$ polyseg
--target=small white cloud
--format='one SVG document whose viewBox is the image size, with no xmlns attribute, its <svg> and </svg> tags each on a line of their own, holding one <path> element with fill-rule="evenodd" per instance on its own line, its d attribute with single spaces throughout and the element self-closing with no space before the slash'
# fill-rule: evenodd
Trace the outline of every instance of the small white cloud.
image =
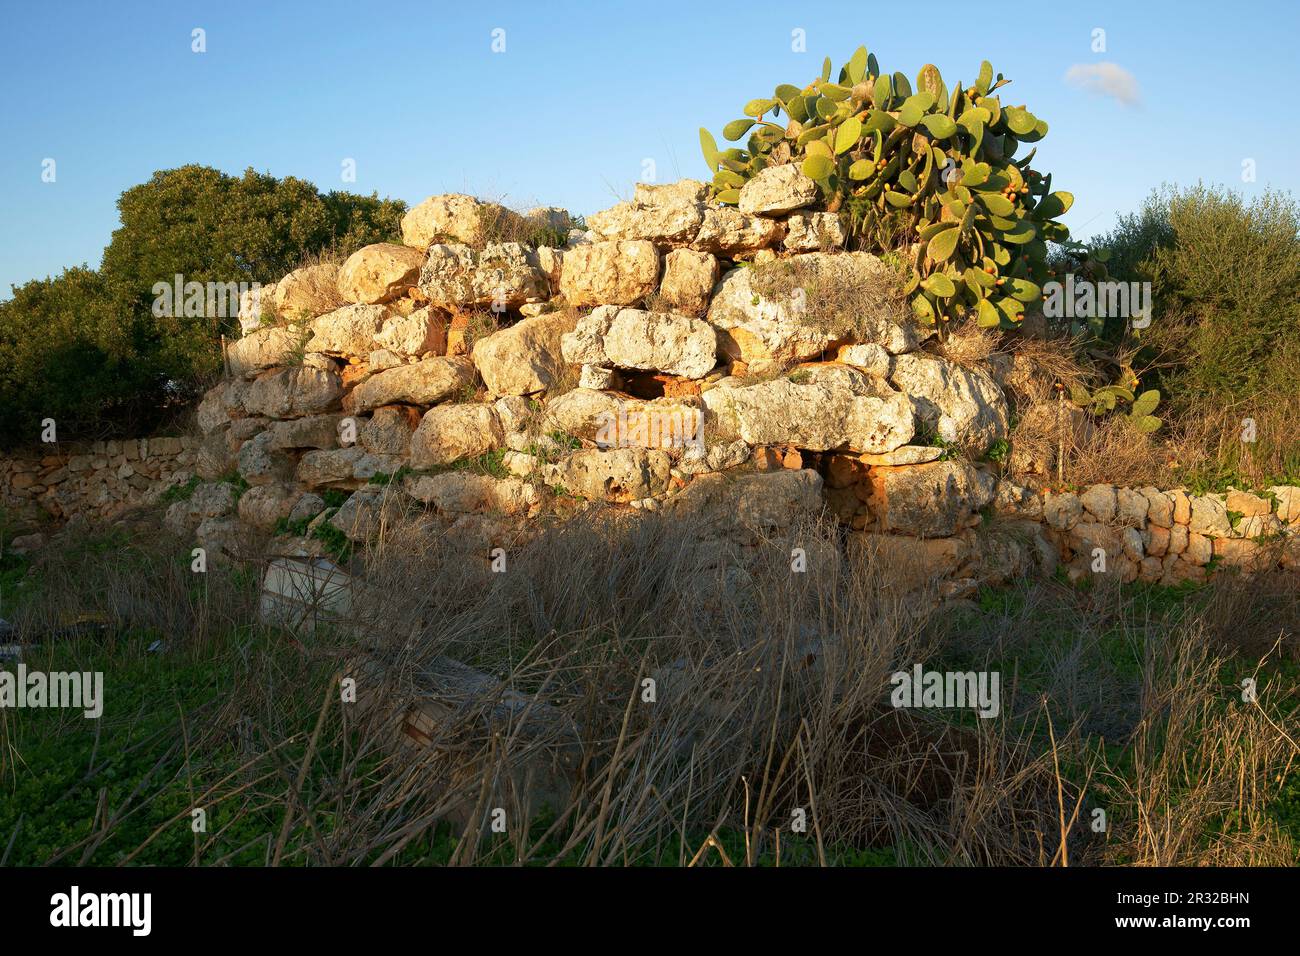
<svg viewBox="0 0 1300 956">
<path fill-rule="evenodd" d="M 1092 64 L 1075 64 L 1068 69 L 1065 75 L 1066 82 L 1075 87 L 1106 96 L 1110 96 L 1127 106 L 1136 105 L 1140 99 L 1136 78 L 1127 70 L 1112 62 L 1101 62 Z"/>
</svg>

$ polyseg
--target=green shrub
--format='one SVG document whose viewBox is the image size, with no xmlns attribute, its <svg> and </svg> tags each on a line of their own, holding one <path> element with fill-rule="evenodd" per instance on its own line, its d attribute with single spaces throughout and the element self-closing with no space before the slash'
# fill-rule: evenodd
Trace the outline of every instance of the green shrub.
<svg viewBox="0 0 1300 956">
<path fill-rule="evenodd" d="M 1184 190 L 1166 188 L 1153 192 L 1139 212 L 1124 218 L 1099 243 L 1112 250 L 1111 267 L 1118 278 L 1151 282 L 1155 310 L 1152 326 L 1144 335 L 1149 361 L 1160 368 L 1166 392 L 1175 402 L 1208 396 L 1220 400 L 1249 398 L 1264 394 L 1294 397 L 1300 339 L 1300 206 L 1290 195 L 1268 191 L 1251 200 L 1221 187 L 1199 185 Z"/>
<path fill-rule="evenodd" d="M 741 187 L 769 166 L 795 163 L 818 185 L 827 210 L 841 213 L 858 245 L 875 251 L 916 246 L 905 291 L 919 320 L 941 323 L 973 313 L 984 327 L 1015 327 L 1028 303 L 1038 303 L 1048 274 L 1048 242 L 1066 243 L 1069 230 L 1056 220 L 1073 204 L 1070 193 L 1051 191 L 1051 177 L 1031 168 L 1034 150 L 1018 161 L 1013 158 L 1020 145 L 1043 139 L 1048 124 L 1021 106 L 1004 105 L 996 92 L 1010 82 L 984 61 L 973 86 L 956 85 L 950 92 L 936 67 L 926 64 L 916 76 L 915 89 L 903 73 L 883 73 L 874 56 L 860 47 L 832 83 L 830 58 L 824 62 L 820 77 L 804 88 L 781 83 L 771 96 L 750 101 L 744 108 L 745 117 L 728 123 L 722 133 L 731 142 L 747 137 L 745 147 L 720 150 L 712 134 L 701 128 L 701 143 L 718 201 L 737 204 Z M 764 119 L 768 115 L 786 118 L 786 125 Z"/>
<path fill-rule="evenodd" d="M 55 418 L 59 439 L 145 434 L 179 411 L 220 368 L 219 336 L 238 329 L 236 316 L 173 317 L 153 315 L 154 285 L 182 275 L 186 282 L 265 283 L 277 280 L 307 257 L 331 249 L 340 254 L 399 235 L 404 203 L 337 192 L 322 194 L 310 183 L 292 178 L 279 179 L 249 170 L 237 178 L 208 167 L 192 165 L 155 173 L 148 182 L 128 189 L 118 201 L 121 224 L 106 247 L 101 268 L 72 267 L 58 276 L 15 286 L 11 300 L 0 302 L 0 405 L 7 413 L 0 422 L 0 445 L 37 441 L 42 419 Z"/>
</svg>

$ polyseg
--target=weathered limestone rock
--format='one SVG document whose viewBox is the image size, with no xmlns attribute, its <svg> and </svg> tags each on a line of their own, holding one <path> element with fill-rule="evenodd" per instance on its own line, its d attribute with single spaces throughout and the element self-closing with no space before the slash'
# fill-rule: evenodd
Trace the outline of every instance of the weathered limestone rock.
<svg viewBox="0 0 1300 956">
<path fill-rule="evenodd" d="M 1291 524 L 1300 523 L 1300 487 L 1292 486 L 1273 486 L 1266 490 L 1276 498 L 1278 505 L 1277 516 L 1281 521 Z"/>
<path fill-rule="evenodd" d="M 489 476 L 460 471 L 453 471 L 431 476 L 407 476 L 403 487 L 411 497 L 431 505 L 441 512 L 449 514 L 468 514 L 499 513 L 509 515 L 527 514 L 536 508 L 540 500 L 535 486 L 514 478 L 496 479 Z"/>
<path fill-rule="evenodd" d="M 288 455 L 272 446 L 272 435 L 264 431 L 243 442 L 239 448 L 236 460 L 238 473 L 250 485 L 257 485 L 287 481 L 293 473 L 294 463 Z"/>
<path fill-rule="evenodd" d="M 469 359 L 462 357 L 430 357 L 409 365 L 405 365 L 375 374 L 360 384 L 350 393 L 347 403 L 350 411 L 359 412 L 385 405 L 401 403 L 420 405 L 430 405 L 442 401 L 474 381 L 474 365 Z"/>
<path fill-rule="evenodd" d="M 633 199 L 587 217 L 587 226 L 600 240 L 646 240 L 662 246 L 687 243 L 696 235 L 703 220 L 703 204 L 710 190 L 706 184 L 692 180 L 682 180 L 675 183 L 656 185 L 637 183 Z"/>
<path fill-rule="evenodd" d="M 857 460 L 863 464 L 871 466 L 897 466 L 928 463 L 939 459 L 945 453 L 943 448 L 931 446 L 905 445 L 892 451 L 881 454 L 862 454 L 857 456 Z"/>
<path fill-rule="evenodd" d="M 869 550 L 882 566 L 889 568 L 891 578 L 909 588 L 921 588 L 940 579 L 955 576 L 966 566 L 971 556 L 973 543 L 969 534 L 957 536 L 928 539 L 868 531 L 864 531 L 853 537 L 854 542 Z"/>
<path fill-rule="evenodd" d="M 583 389 L 599 390 L 616 389 L 621 386 L 621 377 L 618 372 L 611 368 L 584 364 L 581 368 L 579 376 L 579 387 Z"/>
<path fill-rule="evenodd" d="M 558 431 L 580 437 L 590 438 L 598 422 L 617 417 L 620 408 L 630 406 L 632 402 L 606 392 L 583 387 L 579 387 L 559 396 L 546 404 L 543 431 Z"/>
<path fill-rule="evenodd" d="M 1222 496 L 1212 494 L 1203 496 L 1194 496 L 1190 498 L 1190 516 L 1189 527 L 1191 532 L 1209 537 L 1229 537 L 1233 531 Z"/>
<path fill-rule="evenodd" d="M 798 212 L 791 215 L 786 221 L 787 229 L 783 244 L 786 250 L 792 252 L 834 251 L 843 247 L 846 241 L 846 236 L 843 225 L 838 214 L 825 212 Z"/>
<path fill-rule="evenodd" d="M 1117 488 L 1117 518 L 1129 527 L 1140 528 L 1146 524 L 1150 508 L 1148 501 L 1142 492 L 1128 488 Z"/>
<path fill-rule="evenodd" d="M 404 357 L 397 353 L 387 349 L 378 349 L 372 351 L 369 355 L 365 366 L 368 372 L 372 374 L 406 364 Z"/>
<path fill-rule="evenodd" d="M 338 374 L 308 367 L 290 367 L 264 373 L 251 383 L 243 397 L 243 408 L 251 414 L 283 419 L 328 411 L 337 403 L 343 393 L 342 382 Z"/>
<path fill-rule="evenodd" d="M 551 387 L 561 377 L 564 361 L 561 356 L 561 338 L 574 327 L 575 316 L 570 312 L 560 312 L 523 320 L 477 341 L 472 350 L 473 360 L 491 395 L 496 396 L 532 394 Z"/>
<path fill-rule="evenodd" d="M 847 377 L 837 382 L 828 378 L 797 383 L 786 378 L 750 386 L 713 388 L 702 395 L 710 420 L 722 438 L 741 438 L 750 445 L 785 444 L 812 451 L 824 451 L 840 448 L 873 454 L 884 454 L 908 443 L 915 433 L 911 401 L 900 392 L 881 397 L 859 372 L 860 382 Z"/>
<path fill-rule="evenodd" d="M 653 243 L 645 240 L 592 242 L 569 249 L 564 256 L 561 277 L 561 291 L 570 305 L 581 307 L 604 304 L 621 305 L 634 305 L 655 291 L 659 274 L 659 255 Z"/>
<path fill-rule="evenodd" d="M 296 478 L 300 484 L 310 488 L 316 488 L 324 486 L 336 486 L 349 487 L 355 485 L 354 470 L 357 463 L 366 453 L 361 447 L 352 446 L 347 448 L 313 451 L 304 454 L 297 467 Z"/>
<path fill-rule="evenodd" d="M 403 295 L 415 285 L 425 257 L 422 251 L 408 246 L 389 243 L 378 243 L 363 247 L 349 256 L 339 271 L 337 279 L 339 293 L 346 302 L 368 304 L 387 303 Z"/>
<path fill-rule="evenodd" d="M 899 467 L 873 467 L 868 478 L 871 488 L 869 506 L 880 530 L 931 538 L 955 534 L 971 515 L 993 501 L 996 481 L 992 476 L 961 461 L 938 461 L 932 463 Z"/>
<path fill-rule="evenodd" d="M 282 518 L 288 518 L 300 496 L 298 492 L 281 483 L 270 483 L 251 487 L 238 499 L 238 513 L 240 520 L 247 524 L 264 531 L 271 531 Z"/>
<path fill-rule="evenodd" d="M 685 249 L 675 249 L 666 255 L 664 261 L 664 272 L 659 291 L 660 298 L 677 311 L 694 316 L 702 315 L 706 312 L 713 288 L 719 278 L 720 268 L 717 258 L 713 254 Z"/>
<path fill-rule="evenodd" d="M 669 456 L 664 451 L 634 447 L 609 449 L 580 449 L 557 464 L 547 466 L 542 470 L 547 484 L 559 484 L 568 492 L 590 499 L 624 503 L 657 495 L 666 489 L 671 467 Z"/>
<path fill-rule="evenodd" d="M 991 375 L 979 368 L 965 368 L 940 357 L 922 353 L 896 355 L 890 380 L 897 388 L 911 396 L 916 403 L 918 416 L 944 439 L 983 452 L 995 441 L 1006 437 L 1009 429 L 1009 411 L 1005 396 Z"/>
<path fill-rule="evenodd" d="M 337 511 L 328 518 L 329 524 L 343 532 L 350 540 L 358 542 L 366 540 L 376 535 L 383 524 L 398 519 L 402 510 L 402 495 L 390 486 L 365 486 L 354 491 Z"/>
<path fill-rule="evenodd" d="M 241 329 L 241 335 L 246 335 L 263 325 L 263 319 L 274 320 L 276 283 L 261 284 L 255 283 L 251 287 L 240 294 L 238 317 Z"/>
<path fill-rule="evenodd" d="M 243 402 L 250 384 L 240 379 L 226 379 L 207 391 L 199 404 L 197 411 L 197 424 L 205 434 L 223 426 L 228 425 L 232 417 L 244 412 Z"/>
<path fill-rule="evenodd" d="M 539 206 L 527 210 L 523 215 L 524 219 L 540 227 L 563 233 L 571 228 L 573 221 L 572 217 L 568 210 L 561 207 L 545 206 Z"/>
<path fill-rule="evenodd" d="M 601 306 L 579 321 L 574 331 L 565 334 L 561 340 L 563 357 L 568 362 L 607 367 L 660 371 L 689 378 L 701 378 L 716 365 L 717 333 L 705 321 L 684 315 L 610 306 Z"/>
<path fill-rule="evenodd" d="M 1182 489 L 1175 489 L 1165 493 L 1171 498 L 1173 505 L 1173 521 L 1177 524 L 1187 525 L 1191 517 L 1191 504 L 1189 496 Z"/>
<path fill-rule="evenodd" d="M 313 318 L 330 310 L 337 301 L 337 286 L 338 266 L 332 263 L 323 263 L 294 270 L 274 285 L 274 312 L 283 319 L 293 321 Z"/>
<path fill-rule="evenodd" d="M 410 441 L 411 468 L 420 469 L 443 465 L 462 459 L 480 455 L 500 447 L 504 440 L 502 425 L 494 406 L 486 404 L 454 404 L 435 407 L 426 412 Z"/>
<path fill-rule="evenodd" d="M 434 242 L 450 242 L 481 246 L 504 228 L 522 223 L 522 219 L 515 213 L 496 203 L 485 202 L 474 197 L 460 194 L 446 194 L 430 197 L 408 211 L 401 222 L 403 244 L 424 251 Z"/>
<path fill-rule="evenodd" d="M 1249 572 L 1258 572 L 1266 569 L 1276 563 L 1276 558 L 1265 545 L 1255 541 L 1246 539 L 1215 538 L 1212 543 L 1213 556 L 1221 561 L 1225 566 L 1239 568 Z"/>
<path fill-rule="evenodd" d="M 466 307 L 491 305 L 500 308 L 513 308 L 528 302 L 542 301 L 550 296 L 549 280 L 532 249 L 519 243 L 490 243 L 480 253 L 466 245 L 435 244 L 428 249 L 428 257 L 420 273 L 418 287 L 433 306 L 452 311 Z"/>
<path fill-rule="evenodd" d="M 1189 533 L 1185 525 L 1174 524 L 1169 529 L 1169 537 L 1168 554 L 1173 555 L 1177 555 L 1182 553 L 1186 550 L 1189 540 Z"/>
<path fill-rule="evenodd" d="M 175 532 L 183 534 L 192 531 L 205 518 L 226 516 L 234 511 L 239 494 L 234 486 L 227 482 L 210 482 L 198 485 L 188 499 L 173 503 L 168 509 L 164 518 L 165 524 Z"/>
<path fill-rule="evenodd" d="M 287 516 L 287 520 L 291 523 L 295 523 L 299 521 L 309 521 L 325 510 L 326 506 L 323 497 L 312 492 L 307 492 L 298 496 Z"/>
<path fill-rule="evenodd" d="M 232 375 L 252 378 L 258 373 L 267 369 L 292 364 L 294 356 L 302 346 L 305 336 L 303 330 L 297 328 L 272 326 L 254 331 L 231 343 L 227 349 L 227 359 Z"/>
<path fill-rule="evenodd" d="M 416 310 L 405 316 L 395 315 L 386 319 L 380 329 L 374 336 L 375 343 L 384 349 L 403 357 L 421 358 L 427 355 L 443 355 L 447 350 L 448 314 L 431 306 Z"/>
<path fill-rule="evenodd" d="M 803 173 L 797 164 L 785 164 L 766 167 L 740 189 L 739 208 L 742 213 L 775 217 L 816 203 L 819 196 L 817 184 Z"/>
<path fill-rule="evenodd" d="M 358 427 L 358 443 L 369 452 L 404 457 L 409 455 L 412 435 L 420 420 L 419 412 L 409 406 L 394 405 L 377 408 L 369 419 Z"/>
<path fill-rule="evenodd" d="M 269 445 L 270 449 L 326 449 L 336 447 L 339 443 L 338 426 L 342 416 L 335 414 L 324 414 L 282 421 L 271 422 L 267 430 L 270 434 Z"/>
<path fill-rule="evenodd" d="M 895 274 L 877 258 L 867 253 L 822 254 L 812 253 L 795 256 L 761 269 L 779 269 L 779 273 L 755 275 L 757 268 L 737 268 L 725 274 L 715 290 L 706 319 L 723 332 L 719 341 L 726 355 L 747 363 L 753 372 L 815 358 L 827 350 L 849 342 L 876 343 L 891 353 L 905 352 L 916 347 L 916 333 L 910 323 L 903 325 L 881 316 L 856 316 L 856 329 L 836 328 L 820 318 L 819 305 L 827 290 L 839 286 L 855 288 L 879 285 L 882 289 L 896 282 Z M 784 291 L 768 297 L 760 291 L 774 285 Z"/>
<path fill-rule="evenodd" d="M 238 552 L 241 530 L 238 520 L 233 516 L 205 518 L 194 532 L 195 541 L 206 550 L 209 562 L 216 561 Z"/>
<path fill-rule="evenodd" d="M 837 354 L 838 361 L 861 369 L 869 374 L 882 378 L 888 378 L 894 368 L 893 356 L 881 345 L 873 343 L 858 343 L 841 346 Z"/>
<path fill-rule="evenodd" d="M 553 295 L 559 295 L 565 250 L 545 246 L 541 246 L 536 249 L 536 254 L 539 267 L 547 276 L 549 288 Z M 521 306 L 521 313 L 529 309 L 538 309 L 545 308 L 544 304 L 529 305 Z"/>
<path fill-rule="evenodd" d="M 357 360 L 364 360 L 376 346 L 375 337 L 389 315 L 388 309 L 381 305 L 349 305 L 319 317 L 310 324 L 312 334 L 305 347 L 306 351 Z"/>
<path fill-rule="evenodd" d="M 1225 500 L 1226 511 L 1235 512 L 1247 518 L 1271 514 L 1272 504 L 1268 499 L 1236 489 L 1228 489 Z"/>
<path fill-rule="evenodd" d="M 1073 528 L 1079 521 L 1083 514 L 1084 508 L 1078 496 L 1069 492 L 1062 493 L 1048 493 L 1044 500 L 1044 518 L 1049 527 L 1063 531 Z"/>
<path fill-rule="evenodd" d="M 1189 532 L 1186 549 L 1182 554 L 1184 560 L 1196 566 L 1202 566 L 1210 562 L 1213 556 L 1213 545 L 1210 537 L 1194 532 Z"/>
<path fill-rule="evenodd" d="M 701 226 L 690 247 L 695 250 L 724 255 L 729 257 L 748 255 L 769 248 L 781 240 L 786 231 L 785 224 L 769 218 L 748 215 L 730 206 L 707 206 L 704 211 Z"/>
<path fill-rule="evenodd" d="M 1107 523 L 1115 520 L 1117 509 L 1117 500 L 1116 489 L 1115 485 L 1095 484 L 1084 490 L 1079 496 L 1080 501 L 1086 510 L 1099 522 Z"/>
<path fill-rule="evenodd" d="M 543 431 L 557 432 L 594 442 L 602 448 L 623 445 L 662 449 L 686 447 L 703 444 L 703 412 L 695 398 L 661 398 L 648 401 L 629 399 L 611 393 L 578 387 L 546 405 Z"/>
<path fill-rule="evenodd" d="M 995 511 L 999 514 L 1038 521 L 1043 517 L 1044 507 L 1044 497 L 1030 488 L 1005 479 L 997 483 L 993 504 Z"/>
<path fill-rule="evenodd" d="M 396 474 L 407 462 L 405 458 L 393 455 L 366 452 L 355 460 L 352 471 L 352 477 L 355 483 L 366 483 L 378 475 L 382 474 L 390 477 Z"/>
<path fill-rule="evenodd" d="M 769 472 L 727 475 L 719 474 L 703 474 L 698 476 L 682 491 L 665 500 L 664 512 L 698 530 L 702 536 L 725 535 L 737 530 L 769 534 L 783 532 L 823 510 L 822 477 L 814 470 L 782 470 Z"/>
</svg>

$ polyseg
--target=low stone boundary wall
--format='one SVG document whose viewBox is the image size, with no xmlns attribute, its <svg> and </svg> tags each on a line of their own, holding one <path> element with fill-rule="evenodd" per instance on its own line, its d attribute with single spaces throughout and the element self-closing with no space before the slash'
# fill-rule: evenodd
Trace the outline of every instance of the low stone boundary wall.
<svg viewBox="0 0 1300 956">
<path fill-rule="evenodd" d="M 0 458 L 0 503 L 22 520 L 40 516 L 40 512 L 63 522 L 77 515 L 95 519 L 108 519 L 129 508 L 156 502 L 169 487 L 188 481 L 192 475 L 198 441 L 190 436 L 164 436 L 151 438 L 70 443 L 18 450 Z"/>
</svg>

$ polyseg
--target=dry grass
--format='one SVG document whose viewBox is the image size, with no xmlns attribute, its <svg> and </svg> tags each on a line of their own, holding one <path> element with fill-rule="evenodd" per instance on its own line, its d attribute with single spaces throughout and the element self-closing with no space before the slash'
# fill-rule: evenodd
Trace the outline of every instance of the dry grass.
<svg viewBox="0 0 1300 956">
<path fill-rule="evenodd" d="M 901 323 L 910 319 L 911 311 L 902 292 L 902 270 L 883 260 L 882 269 L 896 274 L 897 282 L 879 272 L 857 269 L 845 264 L 844 257 L 789 257 L 753 266 L 752 288 L 759 297 L 783 304 L 801 302 L 792 306 L 800 322 L 834 338 L 877 341 L 883 321 Z"/>
<path fill-rule="evenodd" d="M 1266 814 L 1280 776 L 1298 754 L 1291 737 L 1259 703 L 1225 699 L 1220 679 L 1228 664 L 1225 656 L 1210 645 L 1195 622 L 1148 656 L 1142 675 L 1142 716 L 1129 745 L 1132 768 L 1104 768 L 1100 781 L 1108 802 L 1124 808 L 1113 822 L 1117 833 L 1103 854 L 1105 861 L 1143 866 L 1292 866 L 1298 857 L 1296 843 Z M 1260 699 L 1272 701 L 1287 695 L 1275 680 L 1259 689 Z"/>
<path fill-rule="evenodd" d="M 950 325 L 944 338 L 939 344 L 939 353 L 945 358 L 965 368 L 979 367 L 985 365 L 995 354 L 1000 353 L 1002 344 L 997 333 L 979 327 L 974 321 Z"/>
<path fill-rule="evenodd" d="M 160 536 L 56 555 L 40 568 L 41 587 L 19 616 L 22 626 L 47 624 L 73 610 L 105 610 L 121 630 L 166 637 L 165 668 L 214 667 L 216 694 L 200 705 L 144 697 L 135 713 L 112 712 L 112 671 L 106 736 L 153 708 L 175 719 L 133 746 L 157 747 L 156 770 L 110 802 L 88 833 L 51 852 L 64 861 L 155 860 L 196 802 L 220 825 L 180 849 L 195 862 L 358 863 L 688 863 L 714 837 L 699 863 L 775 863 L 783 864 L 848 862 L 866 853 L 909 864 L 990 864 L 1276 862 L 1294 849 L 1266 811 L 1288 766 L 1297 722 L 1274 688 L 1252 710 L 1233 706 L 1232 681 L 1215 680 L 1229 651 L 1257 661 L 1241 636 L 1249 631 L 1267 651 L 1281 635 L 1292 658 L 1300 617 L 1295 590 L 1229 588 L 1178 619 L 1116 589 L 1087 594 L 1029 582 L 1007 593 L 1003 610 L 941 605 L 933 595 L 904 595 L 868 550 L 836 550 L 837 530 L 816 523 L 782 538 L 747 545 L 708 543 L 657 516 L 635 521 L 596 514 L 523 537 L 491 518 L 447 528 L 417 513 L 393 517 L 364 561 L 366 580 L 347 619 L 297 639 L 254 624 L 255 576 L 219 571 L 199 581 Z M 919 662 L 938 669 L 1001 670 L 1003 710 L 996 720 L 973 720 L 943 710 L 895 710 L 888 705 L 891 673 Z M 0 779 L 17 779 L 43 735 L 86 734 L 80 716 L 43 729 L 3 715 Z M 401 733 L 413 706 L 432 710 L 422 746 Z M 338 679 L 349 672 L 360 678 L 358 706 L 340 702 Z M 1086 827 L 1095 806 L 1105 807 L 1113 828 L 1103 839 Z M 1094 744 L 1099 735 L 1124 745 L 1125 756 L 1103 761 Z M 82 787 L 98 787 L 108 766 L 91 754 Z M 798 545 L 810 555 L 807 573 L 790 573 L 790 548 Z M 486 556 L 491 545 L 507 549 L 506 571 L 493 574 Z M 505 810 L 506 834 L 490 833 L 495 808 Z M 807 814 L 807 833 L 789 831 L 795 809 Z"/>
<path fill-rule="evenodd" d="M 516 242 L 535 247 L 564 248 L 568 242 L 569 227 L 577 224 L 571 220 L 561 223 L 552 223 L 537 214 L 530 215 L 531 210 L 520 210 L 507 205 L 503 198 L 485 201 L 488 203 L 480 208 L 479 219 L 481 240 L 479 247 L 492 243 Z"/>
</svg>

